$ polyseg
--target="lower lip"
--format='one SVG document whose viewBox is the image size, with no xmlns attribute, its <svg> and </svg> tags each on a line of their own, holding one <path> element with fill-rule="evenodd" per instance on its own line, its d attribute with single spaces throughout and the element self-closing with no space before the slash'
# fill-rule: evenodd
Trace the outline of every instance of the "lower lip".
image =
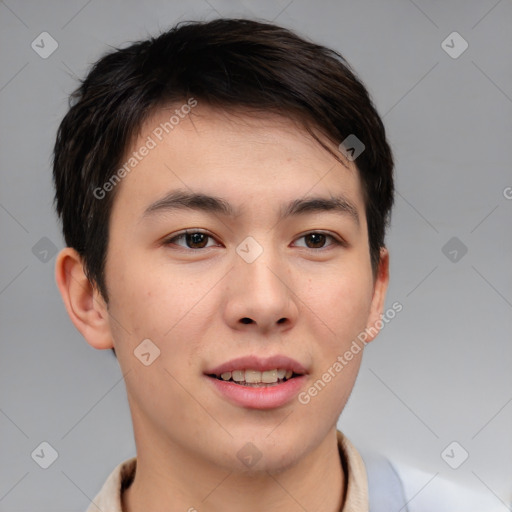
<svg viewBox="0 0 512 512">
<path fill-rule="evenodd" d="M 237 384 L 231 381 L 225 381 L 207 376 L 206 377 L 223 396 L 228 398 L 232 402 L 239 406 L 255 409 L 267 409 L 276 408 L 284 405 L 292 400 L 296 396 L 306 380 L 306 375 L 301 375 L 276 385 L 264 387 L 252 387 Z"/>
</svg>

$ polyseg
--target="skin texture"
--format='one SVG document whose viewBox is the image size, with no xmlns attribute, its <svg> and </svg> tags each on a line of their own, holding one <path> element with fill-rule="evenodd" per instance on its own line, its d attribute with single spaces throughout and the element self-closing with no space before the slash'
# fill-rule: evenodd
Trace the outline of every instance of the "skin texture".
<svg viewBox="0 0 512 512">
<path fill-rule="evenodd" d="M 361 362 L 362 350 L 306 405 L 295 398 L 282 407 L 260 410 L 236 406 L 218 394 L 203 371 L 236 357 L 252 354 L 264 357 L 282 353 L 299 361 L 308 370 L 305 391 L 349 348 L 354 338 L 381 318 L 388 281 L 388 252 L 383 248 L 376 278 L 372 275 L 363 194 L 355 162 L 339 163 L 293 121 L 275 116 L 223 113 L 200 104 L 137 164 L 119 185 L 112 212 L 106 266 L 109 306 L 86 278 L 78 254 L 68 247 L 59 254 L 55 276 L 71 319 L 90 345 L 98 349 L 115 348 L 125 380 L 133 422 L 138 459 L 136 480 L 123 496 L 123 510 L 200 511 L 338 511 L 344 500 L 344 479 L 336 442 L 336 424 L 353 387 Z M 233 217 L 191 210 L 162 211 L 144 216 L 145 208 L 177 188 L 222 197 L 240 211 Z M 279 204 L 315 195 L 327 198 L 341 194 L 356 207 L 359 224 L 350 215 L 330 212 L 308 213 L 278 221 Z M 155 112 L 142 128 L 129 153 L 141 147 L 157 126 L 168 119 L 175 106 Z M 142 365 L 133 350 L 148 337 L 162 351 L 150 366 Z M 246 263 L 235 250 L 247 236 L 253 237 L 264 251 L 253 263 Z M 183 239 L 167 242 L 184 230 L 197 228 L 209 234 L 196 250 Z M 262 455 L 257 464 L 247 468 L 236 455 L 250 441 Z M 333 235 L 320 242 L 303 236 L 313 230 Z M 345 245 L 336 245 L 334 239 L 344 240 Z"/>
</svg>

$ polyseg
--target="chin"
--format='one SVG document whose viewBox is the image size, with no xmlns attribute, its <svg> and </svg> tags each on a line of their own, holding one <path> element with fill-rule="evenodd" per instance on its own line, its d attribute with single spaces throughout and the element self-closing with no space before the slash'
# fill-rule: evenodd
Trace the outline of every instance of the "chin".
<svg viewBox="0 0 512 512">
<path fill-rule="evenodd" d="M 268 476 L 268 473 L 278 474 L 294 466 L 301 457 L 305 447 L 303 443 L 291 436 L 286 435 L 286 431 L 280 432 L 281 438 L 275 438 L 266 431 L 261 430 L 257 432 L 253 432 L 249 435 L 236 435 L 231 442 L 231 446 L 228 450 L 229 457 L 224 462 L 228 465 L 226 469 L 242 475 L 263 476 Z"/>
<path fill-rule="evenodd" d="M 235 460 L 231 459 L 231 463 L 228 469 L 234 473 L 245 476 L 258 477 L 263 477 L 267 478 L 269 474 L 277 475 L 286 471 L 295 465 L 300 458 L 300 454 L 295 451 L 291 454 L 289 450 L 278 450 L 273 449 L 260 452 L 259 458 L 251 463 L 245 463 L 237 457 Z"/>
</svg>

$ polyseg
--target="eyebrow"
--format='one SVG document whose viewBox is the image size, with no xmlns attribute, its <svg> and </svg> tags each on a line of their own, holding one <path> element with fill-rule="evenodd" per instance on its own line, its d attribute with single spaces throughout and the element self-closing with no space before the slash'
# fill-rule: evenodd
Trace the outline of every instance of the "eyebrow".
<svg viewBox="0 0 512 512">
<path fill-rule="evenodd" d="M 147 207 L 143 213 L 143 217 L 149 217 L 156 213 L 180 210 L 195 210 L 232 217 L 240 216 L 241 211 L 234 208 L 229 202 L 222 198 L 201 193 L 196 193 L 183 190 L 173 190 Z M 332 197 L 312 196 L 293 200 L 281 206 L 279 214 L 279 221 L 294 216 L 323 212 L 332 212 L 349 216 L 358 226 L 360 221 L 358 211 L 354 204 L 341 195 Z"/>
</svg>

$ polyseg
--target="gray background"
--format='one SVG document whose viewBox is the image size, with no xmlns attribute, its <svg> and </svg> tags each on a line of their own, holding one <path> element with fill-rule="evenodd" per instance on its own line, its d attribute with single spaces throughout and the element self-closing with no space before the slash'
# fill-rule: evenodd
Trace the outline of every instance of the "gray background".
<svg viewBox="0 0 512 512">
<path fill-rule="evenodd" d="M 131 420 L 119 366 L 110 351 L 95 351 L 81 337 L 69 321 L 54 281 L 53 243 L 57 250 L 64 246 L 53 210 L 50 160 L 56 129 L 67 108 L 67 97 L 93 61 L 110 48 L 157 33 L 180 20 L 241 16 L 272 20 L 343 53 L 367 85 L 383 118 L 396 156 L 397 196 L 388 243 L 391 253 L 391 283 L 386 307 L 399 300 L 404 308 L 367 349 L 356 387 L 338 425 L 360 449 L 377 449 L 396 461 L 424 470 L 427 476 L 415 499 L 435 488 L 436 480 L 445 478 L 487 494 L 502 511 L 512 499 L 512 272 L 511 257 L 512 169 L 512 3 L 508 0 L 463 1 L 399 0 L 350 2 L 289 0 L 233 2 L 226 0 L 162 1 L 36 1 L 8 0 L 0 3 L 0 158 L 1 180 L 0 199 L 1 253 L 0 282 L 1 333 L 0 384 L 0 511 L 84 511 L 114 466 L 135 453 Z M 440 453 L 455 440 L 470 454 L 468 460 L 456 470 L 447 465 Z M 60 456 L 46 471 L 36 464 L 30 454 L 44 441 L 48 441 Z M 56 51 L 44 60 L 30 45 L 45 30 L 59 43 Z M 455 30 L 470 44 L 458 58 L 450 57 L 440 44 Z M 459 246 L 442 249 L 453 236 Z"/>
</svg>

